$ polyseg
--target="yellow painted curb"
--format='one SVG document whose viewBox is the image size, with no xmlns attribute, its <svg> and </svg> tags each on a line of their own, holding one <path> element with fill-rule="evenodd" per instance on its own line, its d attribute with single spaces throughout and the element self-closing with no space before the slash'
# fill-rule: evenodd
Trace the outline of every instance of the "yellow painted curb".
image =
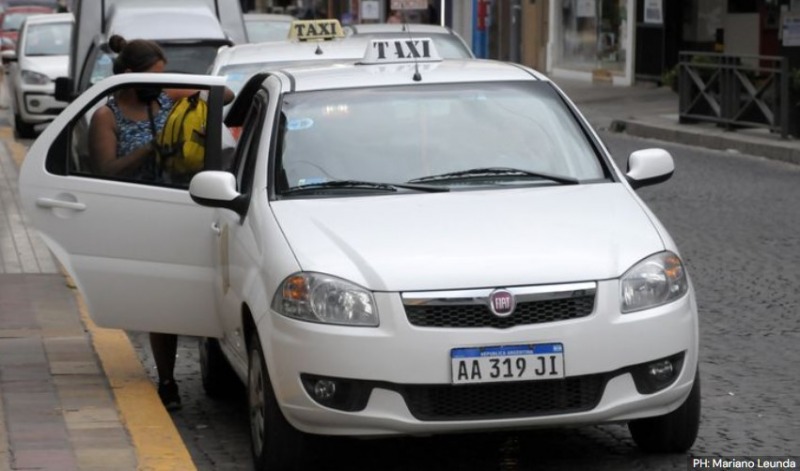
<svg viewBox="0 0 800 471">
<path fill-rule="evenodd" d="M 75 295 L 81 317 L 91 336 L 93 344 L 114 394 L 121 418 L 131 437 L 138 461 L 138 471 L 188 471 L 196 469 L 191 457 L 172 420 L 162 404 L 153 383 L 147 375 L 126 334 L 121 330 L 100 328 L 90 319 L 87 308 L 81 295 L 75 290 Z M 69 284 L 73 282 L 67 278 Z"/>
<path fill-rule="evenodd" d="M 196 471 L 196 467 L 174 423 L 162 404 L 153 383 L 147 375 L 128 337 L 122 330 L 99 328 L 90 318 L 84 301 L 70 276 L 62 269 L 67 286 L 73 289 L 81 318 L 91 337 L 92 343 L 113 392 L 122 423 L 126 428 L 134 445 L 139 471 Z M 28 149 L 14 138 L 13 128 L 0 126 L 0 139 L 7 147 L 18 169 L 22 164 Z M 5 469 L 4 465 L 7 461 L 6 450 L 0 446 L 0 469 Z"/>
</svg>

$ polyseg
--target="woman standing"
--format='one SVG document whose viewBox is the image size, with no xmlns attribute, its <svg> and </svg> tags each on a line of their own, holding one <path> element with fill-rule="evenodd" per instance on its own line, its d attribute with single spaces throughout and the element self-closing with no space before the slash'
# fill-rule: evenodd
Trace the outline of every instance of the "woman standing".
<svg viewBox="0 0 800 471">
<path fill-rule="evenodd" d="M 121 89 L 108 99 L 106 104 L 98 109 L 92 117 L 89 132 L 90 159 L 93 172 L 100 175 L 123 177 L 144 181 L 155 181 L 158 176 L 155 166 L 157 134 L 161 131 L 175 101 L 181 97 L 193 94 L 197 90 L 161 90 L 155 87 Z M 114 74 L 134 72 L 160 73 L 164 71 L 167 60 L 162 48 L 153 41 L 139 39 L 130 41 L 117 35 L 110 37 L 109 44 L 112 51 L 118 53 L 113 65 Z M 178 336 L 173 334 L 150 333 L 150 343 L 158 374 L 158 393 L 167 410 L 179 408 L 181 404 L 174 373 Z"/>
</svg>

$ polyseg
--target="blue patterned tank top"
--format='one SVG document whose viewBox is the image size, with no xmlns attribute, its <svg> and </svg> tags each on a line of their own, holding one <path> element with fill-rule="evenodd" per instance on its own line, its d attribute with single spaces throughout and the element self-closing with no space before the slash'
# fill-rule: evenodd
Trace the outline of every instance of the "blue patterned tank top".
<svg viewBox="0 0 800 471">
<path fill-rule="evenodd" d="M 135 121 L 124 116 L 120 109 L 115 97 L 110 96 L 107 104 L 114 114 L 117 133 L 117 143 L 116 154 L 118 158 L 127 155 L 135 149 L 146 145 L 154 139 L 149 120 Z M 163 129 L 164 125 L 174 103 L 170 97 L 162 91 L 157 100 L 161 108 L 153 114 L 156 131 L 159 132 Z"/>
</svg>

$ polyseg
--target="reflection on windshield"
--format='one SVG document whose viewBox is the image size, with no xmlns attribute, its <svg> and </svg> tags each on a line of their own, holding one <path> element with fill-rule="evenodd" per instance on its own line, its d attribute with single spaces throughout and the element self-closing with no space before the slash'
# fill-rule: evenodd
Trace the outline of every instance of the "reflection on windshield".
<svg viewBox="0 0 800 471">
<path fill-rule="evenodd" d="M 284 114 L 279 176 L 287 188 L 339 180 L 403 183 L 427 177 L 478 168 L 504 167 L 581 181 L 603 179 L 604 173 L 600 161 L 579 125 L 549 84 L 541 82 L 457 84 L 336 90 L 298 93 L 285 96 L 281 109 Z M 470 186 L 532 184 L 555 184 L 551 178 L 535 178 L 518 171 L 519 176 L 506 174 L 477 179 L 442 180 L 436 184 Z"/>
</svg>

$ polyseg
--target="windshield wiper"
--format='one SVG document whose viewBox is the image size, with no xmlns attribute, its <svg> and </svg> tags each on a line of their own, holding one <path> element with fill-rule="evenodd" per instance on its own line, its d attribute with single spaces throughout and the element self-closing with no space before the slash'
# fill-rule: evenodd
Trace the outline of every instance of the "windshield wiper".
<svg viewBox="0 0 800 471">
<path fill-rule="evenodd" d="M 290 194 L 306 192 L 312 192 L 320 190 L 338 189 L 357 190 L 378 191 L 395 192 L 400 188 L 426 192 L 445 192 L 450 190 L 444 187 L 411 184 L 405 183 L 386 183 L 351 180 L 335 180 L 333 181 L 323 182 L 308 184 L 291 188 L 282 192 L 282 194 Z"/>
<path fill-rule="evenodd" d="M 423 177 L 410 180 L 409 183 L 419 182 L 469 179 L 502 176 L 517 176 L 530 177 L 538 179 L 544 179 L 563 184 L 580 184 L 579 180 L 572 177 L 562 176 L 519 169 L 504 167 L 487 167 L 485 168 L 477 168 Z"/>
</svg>

